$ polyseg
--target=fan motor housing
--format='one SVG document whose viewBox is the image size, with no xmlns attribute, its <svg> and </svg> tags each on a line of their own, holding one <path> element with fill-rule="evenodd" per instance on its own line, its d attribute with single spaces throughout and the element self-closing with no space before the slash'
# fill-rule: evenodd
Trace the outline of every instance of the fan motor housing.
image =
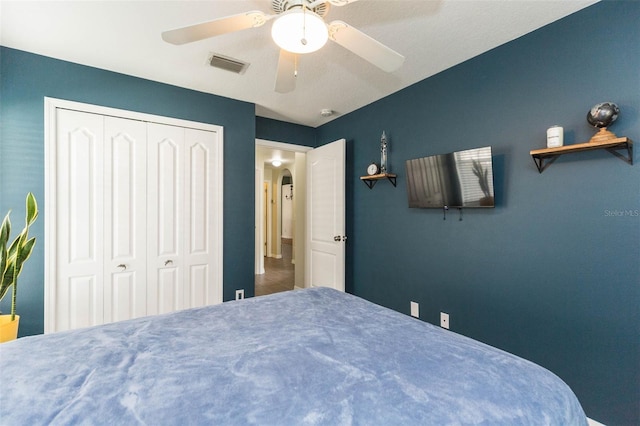
<svg viewBox="0 0 640 426">
<path fill-rule="evenodd" d="M 313 8 L 307 6 L 313 2 L 310 0 L 271 0 L 271 6 L 272 10 L 278 14 L 283 13 L 295 7 L 301 7 L 303 6 L 322 17 L 326 15 L 329 9 L 329 4 L 326 2 L 320 4 Z"/>
</svg>

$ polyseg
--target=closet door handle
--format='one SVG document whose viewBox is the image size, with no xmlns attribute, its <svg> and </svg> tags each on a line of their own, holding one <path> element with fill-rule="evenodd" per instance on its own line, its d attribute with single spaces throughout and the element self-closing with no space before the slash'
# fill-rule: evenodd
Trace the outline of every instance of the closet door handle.
<svg viewBox="0 0 640 426">
<path fill-rule="evenodd" d="M 164 266 L 167 266 L 173 264 L 173 261 L 169 259 L 170 260 L 166 260 L 164 263 Z"/>
<path fill-rule="evenodd" d="M 124 264 L 120 264 L 116 267 L 118 268 L 122 271 L 125 271 L 127 268 L 128 267 Z"/>
</svg>

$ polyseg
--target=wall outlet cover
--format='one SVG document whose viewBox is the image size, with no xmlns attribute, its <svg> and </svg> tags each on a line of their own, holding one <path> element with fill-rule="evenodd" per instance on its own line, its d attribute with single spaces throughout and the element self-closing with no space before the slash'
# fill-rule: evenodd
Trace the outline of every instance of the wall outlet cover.
<svg viewBox="0 0 640 426">
<path fill-rule="evenodd" d="M 447 313 L 441 312 L 440 315 L 440 325 L 442 328 L 449 329 L 449 324 L 450 326 L 449 319 L 449 314 Z"/>
<path fill-rule="evenodd" d="M 411 301 L 410 303 L 411 309 L 411 316 L 418 318 L 419 318 L 419 304 L 416 302 Z"/>
</svg>

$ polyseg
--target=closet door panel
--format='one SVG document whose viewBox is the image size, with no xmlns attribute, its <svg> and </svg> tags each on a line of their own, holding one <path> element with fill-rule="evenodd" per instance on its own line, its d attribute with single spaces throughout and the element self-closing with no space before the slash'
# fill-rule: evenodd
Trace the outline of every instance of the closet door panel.
<svg viewBox="0 0 640 426">
<path fill-rule="evenodd" d="M 178 268 L 167 267 L 169 268 L 162 268 L 157 270 L 157 274 L 156 285 L 151 289 L 151 293 L 148 298 L 148 304 L 152 305 L 155 310 L 153 314 L 160 314 L 172 312 L 183 308 L 183 287 L 178 285 L 179 279 L 179 272 Z"/>
<path fill-rule="evenodd" d="M 186 206 L 189 212 L 187 225 L 189 230 L 188 236 L 189 240 L 188 251 L 190 255 L 206 254 L 209 250 L 208 238 L 209 236 L 209 225 L 208 218 L 210 213 L 210 209 L 208 193 L 209 186 L 209 151 L 206 146 L 201 143 L 197 142 L 190 144 L 188 152 L 188 157 L 189 161 L 187 167 L 188 184 L 187 193 L 188 205 Z"/>
<path fill-rule="evenodd" d="M 110 322 L 119 321 L 144 316 L 146 312 L 146 293 L 140 291 L 139 275 L 133 272 L 124 272 L 111 274 L 108 290 L 105 294 L 105 323 Z"/>
<path fill-rule="evenodd" d="M 185 214 L 186 222 L 185 226 L 188 230 L 186 237 L 186 250 L 184 262 L 189 271 L 188 277 L 187 296 L 190 306 L 199 306 L 219 303 L 219 291 L 217 281 L 212 274 L 215 266 L 216 255 L 213 241 L 220 236 L 215 235 L 214 219 L 221 206 L 215 206 L 215 186 L 213 168 L 215 164 L 217 133 L 208 131 L 192 129 L 185 129 L 186 151 L 187 160 L 186 165 L 186 193 Z"/>
<path fill-rule="evenodd" d="M 71 277 L 61 289 L 59 301 L 68 309 L 64 312 L 59 311 L 62 315 L 58 316 L 59 331 L 87 327 L 102 324 L 104 323 L 102 315 L 102 298 L 100 282 L 95 275 L 88 275 Z"/>
<path fill-rule="evenodd" d="M 157 228 L 153 230 L 158 233 L 157 255 L 172 256 L 178 256 L 180 252 L 179 242 L 181 230 L 180 226 L 182 169 L 181 160 L 181 144 L 178 138 L 166 138 L 158 142 L 156 191 L 157 197 L 156 209 L 157 215 Z"/>
<path fill-rule="evenodd" d="M 213 303 L 208 303 L 212 296 L 210 288 L 212 283 L 208 265 L 192 265 L 189 272 L 188 302 L 190 307 L 198 307 L 207 305 Z"/>
<path fill-rule="evenodd" d="M 148 171 L 147 197 L 148 243 L 147 247 L 148 265 L 148 277 L 147 286 L 148 298 L 147 309 L 149 314 L 156 314 L 186 307 L 184 303 L 185 284 L 183 259 L 184 241 L 184 129 L 179 127 L 148 123 Z"/>
<path fill-rule="evenodd" d="M 60 110 L 56 117 L 56 160 L 58 164 L 56 171 L 56 225 L 57 236 L 55 253 L 51 254 L 56 260 L 55 317 L 56 331 L 99 324 L 103 324 L 103 306 L 102 302 L 103 282 L 103 264 L 104 250 L 102 246 L 104 218 L 103 191 L 104 177 L 103 162 L 103 139 L 104 119 L 98 115 L 67 110 Z"/>
<path fill-rule="evenodd" d="M 146 315 L 146 204 L 146 154 L 147 140 L 146 123 L 139 121 L 105 116 L 105 149 L 108 154 L 105 158 L 105 291 L 104 295 L 105 311 L 105 322 L 110 322 L 134 318 Z"/>
</svg>

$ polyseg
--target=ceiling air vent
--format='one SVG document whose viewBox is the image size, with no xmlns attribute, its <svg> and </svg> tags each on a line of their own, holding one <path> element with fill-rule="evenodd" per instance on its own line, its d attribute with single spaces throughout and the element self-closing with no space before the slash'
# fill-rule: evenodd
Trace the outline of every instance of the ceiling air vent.
<svg viewBox="0 0 640 426">
<path fill-rule="evenodd" d="M 233 72 L 237 74 L 243 74 L 249 66 L 249 64 L 233 58 L 228 57 L 215 53 L 211 53 L 208 58 L 208 62 L 210 66 Z"/>
</svg>

